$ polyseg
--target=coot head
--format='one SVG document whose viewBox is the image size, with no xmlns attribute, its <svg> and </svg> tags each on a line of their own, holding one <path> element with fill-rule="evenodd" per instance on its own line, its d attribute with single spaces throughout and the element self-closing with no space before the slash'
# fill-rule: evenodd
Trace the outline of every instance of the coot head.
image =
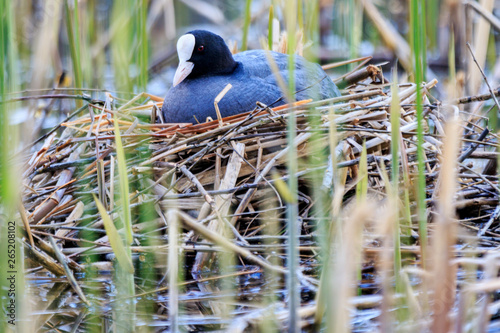
<svg viewBox="0 0 500 333">
<path fill-rule="evenodd" d="M 180 37 L 177 43 L 177 49 L 179 60 L 179 64 L 174 77 L 173 86 L 180 84 L 184 80 L 206 75 L 213 75 L 228 74 L 234 71 L 237 64 L 233 58 L 232 55 L 224 41 L 221 37 L 208 31 L 200 30 L 193 30 Z"/>
</svg>

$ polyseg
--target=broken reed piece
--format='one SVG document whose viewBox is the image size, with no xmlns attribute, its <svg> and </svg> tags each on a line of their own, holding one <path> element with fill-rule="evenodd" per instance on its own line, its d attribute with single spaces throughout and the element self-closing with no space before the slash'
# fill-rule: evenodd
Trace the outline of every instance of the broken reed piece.
<svg viewBox="0 0 500 333">
<path fill-rule="evenodd" d="M 226 94 L 232 87 L 232 85 L 231 84 L 227 84 L 223 90 L 217 95 L 214 101 L 214 106 L 217 114 L 217 118 L 219 123 L 219 126 L 223 127 L 222 117 L 219 109 L 218 104 Z"/>
</svg>

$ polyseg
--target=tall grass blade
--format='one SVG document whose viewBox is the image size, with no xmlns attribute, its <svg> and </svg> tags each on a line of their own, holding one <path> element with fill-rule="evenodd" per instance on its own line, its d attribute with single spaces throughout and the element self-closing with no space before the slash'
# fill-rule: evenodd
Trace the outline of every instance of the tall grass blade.
<svg viewBox="0 0 500 333">
<path fill-rule="evenodd" d="M 288 244 L 287 248 L 288 266 L 289 272 L 287 282 L 287 288 L 289 300 L 289 333 L 295 333 L 300 331 L 298 324 L 297 310 L 300 306 L 300 287 L 298 283 L 297 272 L 299 261 L 298 245 L 299 243 L 298 236 L 301 224 L 298 218 L 298 210 L 297 199 L 298 185 L 296 176 L 297 170 L 297 152 L 294 143 L 296 136 L 296 120 L 295 115 L 292 111 L 288 117 L 287 132 L 287 142 L 289 149 L 287 155 L 287 166 L 290 177 L 288 182 L 290 191 L 293 197 L 292 201 L 287 203 L 287 222 Z M 289 56 L 288 71 L 288 88 L 289 96 L 294 96 L 295 90 L 295 61 L 297 10 L 297 0 L 291 0 L 286 2 L 285 12 L 287 33 L 288 39 L 287 52 Z"/>
<path fill-rule="evenodd" d="M 362 6 L 360 5 L 360 1 L 353 0 L 349 0 L 349 24 L 350 26 L 348 31 L 349 47 L 349 55 L 351 59 L 358 57 L 361 42 L 362 32 L 362 21 L 363 17 L 362 13 Z M 350 64 L 351 68 L 354 68 L 355 64 Z"/>
<path fill-rule="evenodd" d="M 425 164 L 424 141 L 424 123 L 421 85 L 423 80 L 425 49 L 423 46 L 423 29 L 421 23 L 422 0 L 411 0 L 410 21 L 411 19 L 412 42 L 414 57 L 415 83 L 417 84 L 416 96 L 417 112 L 417 164 L 418 172 L 416 185 L 417 209 L 417 217 L 419 224 L 420 243 L 423 268 L 426 265 L 427 235 L 426 196 Z"/>
<path fill-rule="evenodd" d="M 274 196 L 264 201 L 262 209 L 263 211 L 263 221 L 268 221 L 265 226 L 265 235 L 274 236 L 279 235 L 279 226 L 277 212 L 272 208 L 277 207 L 278 203 L 275 196 Z M 280 286 L 278 274 L 274 271 L 270 270 L 265 270 L 265 276 L 269 284 L 269 292 L 264 296 L 263 307 L 272 307 L 276 304 L 278 292 Z M 279 332 L 275 317 L 271 311 L 265 316 L 265 317 L 259 331 L 266 333 L 270 333 Z M 272 265 L 279 266 L 279 262 L 280 260 L 276 254 L 277 248 L 270 247 L 266 252 L 270 259 L 269 260 Z M 266 238 L 263 242 L 267 245 L 273 245 L 273 240 L 270 238 Z"/>
<path fill-rule="evenodd" d="M 454 33 L 455 32 L 451 31 L 450 42 L 448 53 L 449 78 L 449 90 L 451 94 L 455 93 L 456 94 L 457 85 L 456 76 L 456 68 L 455 55 L 456 57 L 455 48 L 455 38 Z M 451 99 L 458 97 L 459 96 L 453 96 L 452 94 Z"/>
<path fill-rule="evenodd" d="M 297 2 L 297 19 L 298 29 L 303 32 L 305 31 L 304 28 L 304 14 L 303 7 L 304 5 L 302 0 L 296 0 Z"/>
<path fill-rule="evenodd" d="M 397 294 L 404 294 L 406 289 L 405 284 L 402 278 L 401 272 L 403 264 L 402 260 L 401 243 L 401 238 L 402 232 L 400 224 L 400 201 L 399 196 L 403 191 L 403 201 L 408 200 L 406 188 L 400 189 L 400 158 L 401 154 L 400 143 L 401 142 L 400 117 L 401 108 L 398 93 L 398 82 L 397 67 L 393 68 L 393 81 L 391 87 L 391 94 L 392 96 L 390 113 L 391 127 L 391 152 L 392 164 L 391 174 L 392 180 L 391 184 L 386 185 L 392 190 L 388 192 L 390 197 L 389 199 L 391 203 L 389 207 L 393 210 L 392 212 L 394 226 L 393 230 L 394 248 L 394 255 L 393 259 L 395 284 L 395 290 Z M 404 298 L 400 298 L 398 302 L 396 313 L 397 321 L 402 322 L 408 319 L 408 313 Z M 407 230 L 410 231 L 409 224 Z"/>
<path fill-rule="evenodd" d="M 320 285 L 316 298 L 317 310 L 315 318 L 315 324 L 317 328 L 320 326 L 325 309 L 325 300 L 328 299 L 319 295 L 323 293 L 328 289 L 325 283 L 325 279 L 328 280 L 328 261 L 330 260 L 329 251 L 329 226 L 332 220 L 330 205 L 331 203 L 329 196 L 331 188 L 323 183 L 325 173 L 321 166 L 328 165 L 332 165 L 336 164 L 336 158 L 334 149 L 330 153 L 331 161 L 324 147 L 329 145 L 324 140 L 321 125 L 321 115 L 317 109 L 311 108 L 309 120 L 310 126 L 313 133 L 310 140 L 307 163 L 310 168 L 316 171 L 311 174 L 311 184 L 310 186 L 313 190 L 313 196 L 316 202 L 314 206 L 314 226 L 316 230 L 316 239 L 321 249 L 321 260 L 319 265 L 321 274 Z M 330 223 L 323 223 L 328 220 Z M 332 171 L 332 178 L 334 176 Z"/>
<path fill-rule="evenodd" d="M 131 258 L 130 254 L 127 250 L 123 240 L 115 226 L 112 219 L 108 214 L 105 208 L 99 199 L 94 195 L 94 200 L 100 214 L 112 249 L 117 258 L 118 262 L 126 271 L 130 273 L 134 273 L 134 269 Z"/>
<path fill-rule="evenodd" d="M 79 88 L 83 88 L 82 68 L 80 60 L 80 37 L 78 23 L 78 4 L 76 0 L 74 2 L 75 7 L 73 9 L 74 12 L 72 16 L 68 1 L 64 1 L 65 10 L 66 26 L 69 43 L 72 62 L 73 72 L 75 79 L 75 87 Z"/>
<path fill-rule="evenodd" d="M 294 204 L 297 202 L 295 201 L 296 197 L 290 190 L 290 189 L 285 181 L 280 178 L 279 174 L 273 172 L 272 176 L 274 183 L 274 185 L 280 196 L 284 201 L 288 203 Z"/>
<path fill-rule="evenodd" d="M 73 27 L 75 46 L 75 53 L 79 70 L 79 80 L 81 80 L 77 83 L 83 87 L 83 69 L 81 59 L 81 43 L 82 43 L 81 39 L 80 28 L 79 9 L 79 5 L 78 0 L 74 0 L 73 9 Z"/>
<path fill-rule="evenodd" d="M 114 118 L 115 148 L 117 159 L 119 185 L 120 207 L 121 214 L 120 215 L 123 226 L 125 232 L 124 239 L 125 252 L 127 257 L 131 259 L 131 252 L 130 245 L 133 239 L 131 213 L 129 199 L 130 193 L 125 153 L 122 142 L 117 114 L 115 112 Z M 117 325 L 124 325 L 126 331 L 133 332 L 135 329 L 135 314 L 136 310 L 134 297 L 135 291 L 133 269 L 131 270 L 129 265 L 125 266 L 119 265 L 116 270 L 115 278 L 118 292 L 118 296 L 127 298 L 127 301 L 122 303 L 119 302 L 115 304 L 114 310 L 117 316 Z"/>
<path fill-rule="evenodd" d="M 141 200 L 149 195 L 154 195 L 148 191 L 143 191 L 148 187 L 148 183 L 152 176 L 148 174 L 143 177 L 138 177 L 140 181 L 131 183 L 132 192 L 141 192 L 145 193 L 139 197 L 142 202 L 140 206 L 132 210 L 133 215 L 137 214 L 137 224 L 146 225 L 146 228 L 141 230 L 141 235 L 148 235 L 140 240 L 140 245 L 147 249 L 144 253 L 140 254 L 136 269 L 136 278 L 142 281 L 141 286 L 142 290 L 153 290 L 157 288 L 158 284 L 156 277 L 159 275 L 158 268 L 158 263 L 165 263 L 165 254 L 155 250 L 165 242 L 160 241 L 161 235 L 160 231 L 151 222 L 163 218 L 159 216 L 161 212 L 160 208 L 153 202 L 143 201 Z M 153 321 L 156 310 L 156 305 L 155 300 L 148 297 L 141 297 L 137 299 L 136 312 L 141 315 L 141 319 L 147 322 Z M 162 268 L 160 274 L 163 274 L 168 267 Z M 153 332 L 152 327 L 144 332 Z M 182 267 L 182 262 L 178 261 L 178 267 Z M 143 145 L 147 145 L 149 141 L 145 141 Z"/>
<path fill-rule="evenodd" d="M 176 209 L 167 209 L 168 235 L 169 246 L 168 257 L 169 288 L 169 310 L 170 332 L 179 332 L 179 254 L 179 245 L 178 241 L 179 233 L 179 224 Z"/>
<path fill-rule="evenodd" d="M 319 0 L 309 0 L 304 2 L 305 9 L 304 22 L 304 38 L 305 36 L 304 44 L 309 44 L 309 47 L 305 48 L 304 52 L 304 56 L 309 60 L 313 62 L 317 62 L 319 52 L 320 44 L 320 7 Z"/>
<path fill-rule="evenodd" d="M 330 155 L 328 163 L 331 164 L 332 186 L 332 193 L 331 197 L 324 195 L 319 188 L 329 189 L 331 183 L 326 184 L 325 178 L 320 186 L 314 187 L 316 191 L 320 193 L 319 197 L 324 196 L 323 200 L 329 200 L 324 205 L 324 211 L 318 214 L 321 217 L 325 217 L 327 221 L 331 221 L 330 225 L 318 224 L 318 241 L 322 250 L 321 278 L 316 298 L 317 309 L 315 314 L 314 323 L 315 327 L 319 328 L 323 321 L 325 312 L 331 304 L 329 301 L 335 292 L 331 288 L 330 281 L 332 278 L 333 251 L 339 247 L 342 239 L 341 214 L 341 205 L 336 203 L 343 198 L 343 186 L 337 166 L 341 153 L 338 152 L 337 146 L 338 140 L 334 112 L 333 108 L 329 108 L 329 122 L 328 143 Z M 327 319 L 326 325 L 330 328 L 330 324 Z M 314 160 L 313 155 L 311 159 Z"/>
<path fill-rule="evenodd" d="M 136 0 L 122 0 L 124 1 L 114 2 L 111 17 L 110 29 L 114 34 L 114 38 L 111 39 L 111 49 L 112 61 L 114 72 L 114 76 L 115 88 L 120 91 L 133 92 L 133 82 L 130 73 L 130 67 L 134 52 L 132 52 L 133 44 L 132 40 L 134 37 L 134 17 L 133 12 L 136 7 Z"/>
<path fill-rule="evenodd" d="M 33 330 L 32 324 L 28 319 L 30 304 L 26 295 L 24 273 L 24 251 L 18 229 L 22 223 L 18 213 L 19 193 L 20 185 L 19 169 L 15 166 L 20 164 L 14 153 L 18 151 L 19 143 L 18 126 L 11 125 L 11 119 L 14 109 L 11 103 L 4 103 L 10 92 L 17 91 L 17 78 L 20 73 L 16 70 L 18 62 L 17 42 L 14 36 L 15 22 L 14 7 L 15 3 L 7 0 L 0 0 L 0 268 L 0 302 L 2 309 L 0 313 L 0 332 L 6 332 L 15 330 L 28 332 Z"/>
<path fill-rule="evenodd" d="M 426 13 L 426 0 L 419 0 L 420 14 L 418 17 L 418 26 L 421 30 L 419 33 L 419 41 L 421 53 L 420 54 L 422 65 L 421 64 L 422 72 L 422 81 L 427 81 L 426 76 L 427 78 L 427 36 Z"/>
<path fill-rule="evenodd" d="M 145 91 L 148 83 L 148 60 L 149 48 L 147 26 L 148 6 L 149 0 L 139 0 L 140 2 L 139 6 L 138 25 L 138 64 L 139 66 L 138 87 L 141 91 Z"/>
<path fill-rule="evenodd" d="M 426 35 L 429 41 L 429 46 L 432 50 L 438 47 L 438 26 L 439 20 L 436 19 L 440 14 L 439 10 L 441 5 L 440 1 L 428 1 L 425 5 L 426 7 L 425 19 L 422 20 L 426 23 Z M 453 29 L 450 29 L 450 32 L 453 33 Z"/>
<path fill-rule="evenodd" d="M 240 49 L 243 51 L 247 50 L 247 46 L 248 38 L 249 28 L 251 21 L 251 6 L 252 0 L 246 0 L 245 5 L 244 22 L 243 29 L 242 44 Z"/>
<path fill-rule="evenodd" d="M 115 135 L 115 140 L 117 160 L 118 168 L 118 173 L 120 184 L 120 199 L 122 216 L 122 220 L 124 224 L 126 240 L 127 244 L 131 244 L 133 240 L 132 233 L 131 210 L 130 211 L 129 194 L 130 193 L 129 186 L 128 176 L 127 170 L 125 153 L 123 147 L 119 126 L 118 118 L 115 113 L 114 119 Z"/>
<path fill-rule="evenodd" d="M 269 50 L 273 50 L 273 30 L 274 12 L 274 8 L 272 4 L 269 9 L 268 28 L 268 48 Z"/>
<path fill-rule="evenodd" d="M 393 80 L 391 88 L 391 92 L 392 96 L 390 117 L 391 123 L 391 150 L 392 166 L 391 170 L 392 184 L 392 192 L 394 196 L 401 191 L 399 189 L 400 177 L 400 150 L 399 146 L 400 138 L 400 103 L 398 95 L 398 86 L 397 70 L 396 66 L 393 70 Z M 397 211 L 395 221 L 396 225 L 395 230 L 394 269 L 394 273 L 396 277 L 396 289 L 399 293 L 403 291 L 400 279 L 401 261 L 400 236 L 399 213 L 399 208 L 397 205 L 391 208 Z M 396 205 L 399 200 L 395 200 Z"/>
<path fill-rule="evenodd" d="M 360 157 L 359 163 L 358 178 L 358 182 L 356 186 L 356 203 L 359 205 L 365 203 L 367 198 L 368 185 L 367 154 L 366 145 L 363 141 L 363 148 Z"/>
<path fill-rule="evenodd" d="M 367 155 L 366 142 L 363 142 L 363 146 L 359 162 L 358 178 L 358 182 L 356 186 L 356 206 L 361 207 L 365 205 L 367 201 L 368 187 L 368 168 Z M 361 281 L 362 276 L 361 275 L 361 268 L 357 266 L 357 280 Z M 358 287 L 358 295 L 361 295 L 362 290 Z"/>
</svg>

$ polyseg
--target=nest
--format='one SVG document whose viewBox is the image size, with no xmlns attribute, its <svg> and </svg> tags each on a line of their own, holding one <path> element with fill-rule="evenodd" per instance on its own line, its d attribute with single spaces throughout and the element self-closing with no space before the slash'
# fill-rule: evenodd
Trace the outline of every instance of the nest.
<svg viewBox="0 0 500 333">
<path fill-rule="evenodd" d="M 113 269 L 113 251 L 92 194 L 102 203 L 111 217 L 118 221 L 123 205 L 116 195 L 120 189 L 114 127 L 119 126 L 126 162 L 133 233 L 132 253 L 140 256 L 149 253 L 166 256 L 172 235 L 176 237 L 185 263 L 186 280 L 194 279 L 188 290 L 214 291 L 214 287 L 204 282 L 222 273 L 217 264 L 219 251 L 228 251 L 240 258 L 233 270 L 242 275 L 268 270 L 286 274 L 286 206 L 296 205 L 300 230 L 298 235 L 303 286 L 317 287 L 317 223 L 328 223 L 319 213 L 317 193 L 322 193 L 330 203 L 336 186 L 342 190 L 342 204 L 348 207 L 359 179 L 361 156 L 366 146 L 367 178 L 368 189 L 382 203 L 387 184 L 381 172 L 391 172 L 391 85 L 369 79 L 348 86 L 343 96 L 323 101 L 303 101 L 276 108 L 260 104 L 252 112 L 201 124 L 160 124 L 149 121 L 158 110 L 158 103 L 141 95 L 131 101 L 121 101 L 110 96 L 105 100 L 86 100 L 76 119 L 69 119 L 60 125 L 62 132 L 53 131 L 44 137 L 44 144 L 28 159 L 23 196 L 26 245 L 33 269 L 40 267 L 57 276 L 67 276 L 69 271 L 82 272 L 94 267 L 100 271 Z M 461 224 L 483 236 L 482 241 L 494 246 L 498 216 L 498 180 L 495 163 L 497 155 L 492 148 L 499 143 L 496 137 L 470 119 L 463 127 L 463 142 L 459 159 L 460 188 L 456 196 L 456 207 Z M 444 107 L 428 93 L 438 81 L 434 80 L 421 87 L 426 122 L 424 141 L 428 218 L 432 220 L 436 185 L 446 119 L 458 113 L 458 107 Z M 410 177 L 408 184 L 411 196 L 412 181 L 417 173 L 417 147 L 416 84 L 401 84 L 397 89 L 400 112 L 401 171 Z M 419 254 L 416 222 L 409 226 L 411 240 L 402 249 Z M 168 291 L 154 290 L 155 303 L 165 303 L 160 296 Z M 204 307 L 207 314 L 220 312 L 212 302 Z M 182 226 L 177 233 L 171 233 L 170 227 L 177 218 Z M 287 186 L 289 178 L 297 179 L 297 192 Z M 296 154 L 296 165 L 287 165 L 289 153 Z M 87 262 L 88 254 L 98 255 L 96 262 Z M 156 271 L 159 281 L 165 272 L 164 266 Z M 363 248 L 367 252 L 378 246 L 373 242 Z M 295 128 L 292 145 L 288 145 L 291 128 Z M 56 259 L 58 255 L 65 257 L 67 268 Z M 242 313 L 251 313 L 252 309 L 241 307 Z M 263 257 L 270 248 L 273 254 Z M 326 211 L 334 209 L 326 203 Z M 266 234 L 267 230 L 274 230 L 275 234 Z M 477 161 L 486 161 L 479 168 Z M 248 296 L 238 296 L 241 302 Z M 308 304 L 303 295 L 303 306 Z"/>
</svg>

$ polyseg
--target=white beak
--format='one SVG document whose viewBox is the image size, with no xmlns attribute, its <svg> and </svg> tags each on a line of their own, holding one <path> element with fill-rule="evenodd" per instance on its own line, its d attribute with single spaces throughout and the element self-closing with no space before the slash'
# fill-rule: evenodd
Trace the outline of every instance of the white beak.
<svg viewBox="0 0 500 333">
<path fill-rule="evenodd" d="M 188 61 L 191 57 L 193 53 L 195 45 L 195 36 L 191 34 L 187 34 L 180 37 L 177 43 L 177 51 L 179 59 L 179 64 L 176 71 L 173 82 L 174 87 L 183 81 L 191 72 L 194 66 L 192 62 Z"/>
<path fill-rule="evenodd" d="M 175 73 L 173 81 L 173 85 L 174 87 L 183 81 L 191 72 L 194 66 L 195 65 L 191 62 L 187 61 L 183 62 L 180 62 Z"/>
</svg>

